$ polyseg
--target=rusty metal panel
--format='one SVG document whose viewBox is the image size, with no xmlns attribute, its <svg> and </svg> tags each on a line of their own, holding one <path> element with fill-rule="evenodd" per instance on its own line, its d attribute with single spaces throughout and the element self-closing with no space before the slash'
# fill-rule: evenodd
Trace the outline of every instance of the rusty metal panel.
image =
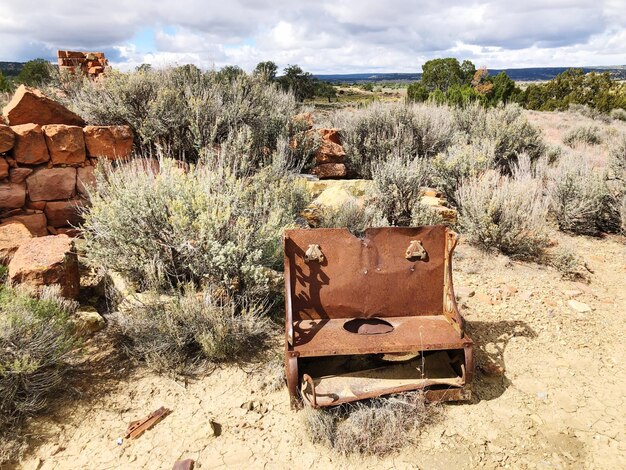
<svg viewBox="0 0 626 470">
<path fill-rule="evenodd" d="M 344 229 L 302 229 L 286 231 L 284 238 L 285 260 L 285 360 L 288 386 L 293 406 L 299 406 L 299 393 L 313 406 L 331 406 L 351 401 L 410 390 L 423 389 L 429 399 L 439 401 L 470 399 L 469 385 L 473 376 L 473 343 L 464 333 L 464 323 L 455 302 L 452 281 L 452 255 L 457 239 L 456 234 L 443 225 L 410 228 L 387 227 L 367 230 L 361 239 Z M 437 368 L 432 361 L 439 357 Z M 354 369 L 352 363 L 361 364 Z"/>
<path fill-rule="evenodd" d="M 285 257 L 289 267 L 293 320 L 346 318 L 395 317 L 443 314 L 446 226 L 427 226 L 415 228 L 386 228 L 368 229 L 361 240 L 346 229 L 289 230 L 285 232 Z M 318 245 L 323 255 L 323 262 L 305 262 L 305 254 L 310 245 Z M 426 253 L 425 259 L 405 257 L 412 242 L 418 240 Z"/>
</svg>

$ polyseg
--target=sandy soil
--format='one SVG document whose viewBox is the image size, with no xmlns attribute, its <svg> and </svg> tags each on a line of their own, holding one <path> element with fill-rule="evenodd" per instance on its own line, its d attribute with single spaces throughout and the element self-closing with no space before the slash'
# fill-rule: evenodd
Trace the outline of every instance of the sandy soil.
<svg viewBox="0 0 626 470">
<path fill-rule="evenodd" d="M 513 262 L 502 256 L 485 255 L 464 244 L 459 245 L 455 262 L 455 281 L 470 334 L 477 344 L 478 375 L 474 384 L 474 399 L 471 403 L 443 405 L 436 421 L 423 429 L 415 445 L 383 459 L 340 456 L 309 440 L 304 431 L 302 413 L 290 411 L 286 389 L 270 392 L 261 388 L 265 380 L 263 366 L 252 364 L 219 368 L 198 381 L 178 382 L 117 361 L 96 338 L 88 361 L 80 393 L 58 403 L 50 413 L 29 423 L 29 431 L 38 436 L 18 468 L 31 469 L 170 469 L 177 459 L 191 458 L 197 461 L 196 468 L 411 468 L 434 469 L 465 468 L 624 468 L 626 464 L 626 371 L 623 366 L 626 348 L 622 339 L 626 300 L 626 246 L 624 238 L 562 237 L 584 257 L 593 272 L 590 285 L 562 280 L 552 268 Z M 117 443 L 130 421 L 139 418 L 162 405 L 172 409 L 171 414 L 140 438 Z M 573 298 L 592 307 L 591 313 L 577 313 L 566 303 Z M 480 372 L 493 362 L 505 368 L 504 374 L 495 376 Z"/>
</svg>

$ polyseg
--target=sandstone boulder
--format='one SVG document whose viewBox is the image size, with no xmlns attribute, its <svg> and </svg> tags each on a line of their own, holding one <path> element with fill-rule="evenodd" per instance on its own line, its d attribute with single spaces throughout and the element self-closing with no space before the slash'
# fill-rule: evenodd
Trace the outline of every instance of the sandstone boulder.
<svg viewBox="0 0 626 470">
<path fill-rule="evenodd" d="M 48 201 L 72 198 L 74 196 L 76 184 L 76 176 L 77 172 L 75 168 L 68 167 L 64 168 L 41 168 L 36 170 L 26 179 L 29 193 L 29 199 L 33 201 Z"/>
<path fill-rule="evenodd" d="M 0 123 L 0 153 L 4 153 L 7 152 L 13 148 L 15 141 L 15 135 L 13 131 L 9 126 Z"/>
<path fill-rule="evenodd" d="M 1 157 L 0 158 L 0 180 L 7 178 L 9 175 L 9 165 L 6 159 Z"/>
<path fill-rule="evenodd" d="M 341 163 L 324 163 L 317 166 L 313 168 L 312 173 L 321 179 L 332 178 L 341 178 L 345 177 L 347 173 L 346 166 Z"/>
<path fill-rule="evenodd" d="M 77 169 L 77 189 L 80 194 L 86 196 L 87 194 L 87 187 L 94 187 L 96 183 L 95 172 L 95 166 L 86 166 Z"/>
<path fill-rule="evenodd" d="M 317 164 L 332 163 L 342 163 L 346 155 L 341 143 L 340 135 L 338 129 L 334 129 L 319 129 L 318 131 L 321 137 L 321 144 L 315 155 L 315 160 Z"/>
<path fill-rule="evenodd" d="M 26 187 L 24 184 L 6 183 L 0 183 L 0 210 L 17 209 L 24 206 L 26 199 Z"/>
<path fill-rule="evenodd" d="M 9 103 L 4 108 L 2 112 L 12 126 L 29 123 L 33 123 L 41 125 L 52 124 L 63 124 L 81 126 L 85 125 L 84 120 L 77 115 L 66 108 L 59 103 L 44 96 L 39 90 L 21 85 L 17 90 Z"/>
<path fill-rule="evenodd" d="M 41 212 L 36 213 L 28 214 L 23 214 L 15 215 L 5 220 L 12 221 L 25 225 L 24 226 L 28 229 L 32 236 L 39 237 L 48 235 L 47 226 L 47 221 L 46 216 Z"/>
<path fill-rule="evenodd" d="M 84 137 L 88 155 L 92 157 L 103 157 L 111 160 L 124 159 L 130 156 L 133 146 L 133 133 L 129 126 L 88 126 L 84 128 Z"/>
<path fill-rule="evenodd" d="M 15 253 L 9 265 L 9 278 L 12 282 L 26 285 L 30 287 L 36 292 L 40 292 L 44 286 L 59 285 L 61 289 L 61 296 L 74 299 L 78 297 L 80 285 L 79 269 L 77 256 L 74 250 L 73 240 L 65 235 L 58 235 L 32 238 L 22 243 Z"/>
<path fill-rule="evenodd" d="M 48 225 L 56 228 L 70 226 L 76 226 L 82 222 L 82 218 L 81 211 L 83 206 L 81 201 L 77 199 L 71 199 L 73 200 L 61 201 L 51 201 L 47 203 L 44 211 L 47 219 Z"/>
<path fill-rule="evenodd" d="M 94 307 L 87 306 L 81 308 L 73 314 L 72 323 L 74 324 L 75 332 L 81 336 L 89 336 L 101 330 L 105 327 L 105 320 Z"/>
<path fill-rule="evenodd" d="M 13 125 L 11 129 L 16 133 L 16 139 L 13 151 L 13 156 L 18 163 L 33 165 L 47 162 L 49 159 L 49 154 L 41 126 L 36 124 Z"/>
<path fill-rule="evenodd" d="M 51 160 L 55 165 L 64 164 L 74 164 L 83 163 L 86 158 L 85 144 L 82 127 L 59 124 L 44 125 L 43 130 Z"/>
<path fill-rule="evenodd" d="M 9 170 L 10 176 L 10 181 L 13 183 L 23 183 L 26 179 L 33 171 L 31 168 L 21 167 L 17 168 L 13 168 Z"/>
<path fill-rule="evenodd" d="M 26 226 L 19 222 L 14 220 L 5 220 L 0 225 L 0 265 L 8 265 L 17 249 L 28 239 L 32 238 L 32 235 Z"/>
</svg>

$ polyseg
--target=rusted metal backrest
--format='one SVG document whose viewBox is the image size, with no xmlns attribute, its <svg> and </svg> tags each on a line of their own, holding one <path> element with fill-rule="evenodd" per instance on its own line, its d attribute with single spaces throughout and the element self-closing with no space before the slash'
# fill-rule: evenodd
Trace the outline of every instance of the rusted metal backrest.
<svg viewBox="0 0 626 470">
<path fill-rule="evenodd" d="M 444 280 L 449 274 L 448 256 L 451 251 L 447 238 L 451 232 L 444 226 L 426 226 L 414 228 L 395 227 L 368 229 L 362 238 L 358 238 L 346 229 L 298 229 L 285 231 L 285 269 L 287 292 L 287 304 L 291 311 L 292 320 L 418 316 L 419 315 L 444 315 Z"/>
</svg>

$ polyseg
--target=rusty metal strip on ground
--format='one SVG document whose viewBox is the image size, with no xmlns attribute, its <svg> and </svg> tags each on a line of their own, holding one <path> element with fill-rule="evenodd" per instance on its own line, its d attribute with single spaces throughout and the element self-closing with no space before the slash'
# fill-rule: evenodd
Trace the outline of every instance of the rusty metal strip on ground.
<svg viewBox="0 0 626 470">
<path fill-rule="evenodd" d="M 161 407 L 151 413 L 145 418 L 140 420 L 132 421 L 129 425 L 126 432 L 125 436 L 128 440 L 128 438 L 135 439 L 142 435 L 143 433 L 151 428 L 160 421 L 172 411 L 167 408 Z"/>
</svg>

